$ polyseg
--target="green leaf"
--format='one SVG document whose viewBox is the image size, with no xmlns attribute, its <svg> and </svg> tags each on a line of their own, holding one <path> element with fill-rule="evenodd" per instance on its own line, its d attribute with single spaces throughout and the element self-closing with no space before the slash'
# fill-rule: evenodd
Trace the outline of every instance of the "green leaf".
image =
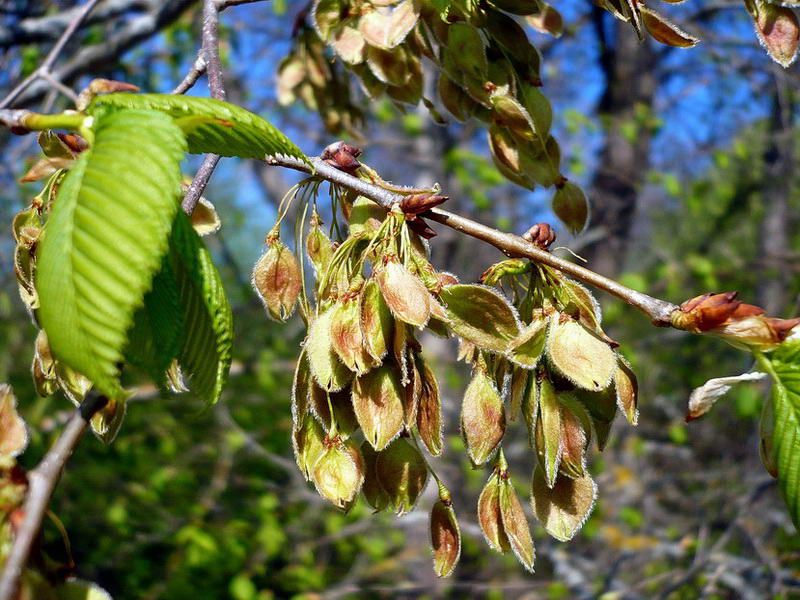
<svg viewBox="0 0 800 600">
<path fill-rule="evenodd" d="M 242 108 L 226 102 L 210 98 L 203 98 L 164 94 L 140 94 L 118 93 L 97 96 L 87 110 L 90 115 L 101 111 L 102 107 L 123 108 L 137 108 L 161 111 L 173 117 L 186 135 L 190 153 L 199 154 L 208 153 L 245 158 L 262 159 L 266 156 L 287 155 L 307 160 L 305 155 L 280 131 L 264 119 Z"/>
<path fill-rule="evenodd" d="M 125 351 L 125 362 L 140 368 L 158 384 L 163 384 L 165 372 L 180 351 L 183 338 L 183 311 L 180 301 L 180 294 L 171 262 L 171 258 L 168 254 L 162 261 L 161 270 L 154 275 L 152 289 L 144 296 L 144 305 L 134 314 L 134 324 L 128 336 L 128 345 Z"/>
<path fill-rule="evenodd" d="M 223 288 L 220 276 L 200 237 L 194 230 L 188 217 L 180 212 L 175 219 L 170 248 L 170 255 L 183 309 L 183 343 L 178 355 L 178 361 L 190 378 L 191 386 L 196 394 L 210 404 L 216 403 L 219 399 L 230 369 L 233 333 L 232 312 Z"/>
<path fill-rule="evenodd" d="M 765 355 L 757 355 L 760 364 L 772 375 L 774 382 L 771 398 L 774 412 L 774 429 L 772 433 L 772 458 L 777 469 L 777 476 L 780 489 L 796 528 L 800 529 L 800 341 L 783 343 L 768 359 Z"/>
<path fill-rule="evenodd" d="M 62 362 L 89 378 L 100 392 L 110 396 L 121 396 L 118 370 L 135 310 L 139 307 L 166 250 L 171 225 L 178 208 L 181 175 L 179 165 L 185 150 L 183 133 L 169 118 L 158 112 L 139 110 L 121 110 L 96 117 L 93 145 L 81 155 L 62 183 L 46 225 L 37 260 L 36 285 L 41 304 L 37 317 L 47 334 L 52 352 Z"/>
</svg>

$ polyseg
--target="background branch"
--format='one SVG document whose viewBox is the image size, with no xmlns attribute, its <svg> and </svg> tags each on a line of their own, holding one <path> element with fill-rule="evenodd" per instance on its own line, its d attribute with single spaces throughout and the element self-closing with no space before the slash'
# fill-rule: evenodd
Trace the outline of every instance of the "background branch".
<svg viewBox="0 0 800 600">
<path fill-rule="evenodd" d="M 25 517 L 16 532 L 13 545 L 0 577 L 0 600 L 13 600 L 16 596 L 22 574 L 28 561 L 34 542 L 40 530 L 51 497 L 66 462 L 89 425 L 92 416 L 106 405 L 108 398 L 90 392 L 82 404 L 74 411 L 61 435 L 38 466 L 28 474 L 29 486 L 25 502 L 22 508 Z"/>
<path fill-rule="evenodd" d="M 56 82 L 60 85 L 59 78 L 52 77 L 51 70 L 66 45 L 100 0 L 88 0 L 72 18 L 61 36 L 54 45 L 42 63 L 27 77 L 10 92 L 0 103 L 0 108 L 5 108 L 12 104 L 34 81 L 45 78 L 51 85 Z"/>
<path fill-rule="evenodd" d="M 219 55 L 219 46 L 218 27 L 219 11 L 216 0 L 203 0 L 202 48 L 201 50 L 208 79 L 209 87 L 212 97 L 224 101 L 226 97 L 222 75 L 222 70 Z M 182 208 L 187 214 L 191 214 L 207 185 L 220 158 L 218 155 L 209 154 L 205 157 L 192 182 L 182 202 Z M 192 70 L 199 70 L 197 62 Z M 185 81 L 178 88 L 182 88 Z"/>
</svg>

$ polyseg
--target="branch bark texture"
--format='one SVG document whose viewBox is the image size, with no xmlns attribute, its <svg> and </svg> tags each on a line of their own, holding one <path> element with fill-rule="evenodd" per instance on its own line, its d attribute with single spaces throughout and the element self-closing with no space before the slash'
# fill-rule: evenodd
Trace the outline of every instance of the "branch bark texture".
<svg viewBox="0 0 800 600">
<path fill-rule="evenodd" d="M 421 216 L 437 222 L 469 236 L 487 242 L 509 256 L 521 256 L 552 267 L 583 282 L 614 295 L 647 315 L 656 326 L 669 326 L 670 316 L 678 307 L 671 303 L 628 288 L 620 283 L 581 266 L 558 257 L 517 235 L 497 230 L 462 216 L 435 207 Z M 402 200 L 403 196 L 347 174 L 326 163 L 319 157 L 310 158 L 311 166 L 300 160 L 292 157 L 272 157 L 267 160 L 268 164 L 284 167 L 311 174 L 354 191 L 388 209 Z"/>
</svg>

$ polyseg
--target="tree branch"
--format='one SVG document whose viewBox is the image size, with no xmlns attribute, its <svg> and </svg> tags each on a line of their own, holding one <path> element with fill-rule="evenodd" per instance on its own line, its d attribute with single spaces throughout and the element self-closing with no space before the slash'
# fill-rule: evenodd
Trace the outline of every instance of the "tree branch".
<svg viewBox="0 0 800 600">
<path fill-rule="evenodd" d="M 36 468 L 28 474 L 29 488 L 22 509 L 24 517 L 15 535 L 13 545 L 0 577 L 0 600 L 12 600 L 16 597 L 21 576 L 28 561 L 33 545 L 40 530 L 49 502 L 66 462 L 89 425 L 92 416 L 106 405 L 108 399 L 90 392 L 82 404 L 74 411 L 61 435 Z"/>
<path fill-rule="evenodd" d="M 222 70 L 219 55 L 219 45 L 218 30 L 219 10 L 215 0 L 203 0 L 202 49 L 201 47 L 202 57 L 205 63 L 209 86 L 212 97 L 223 101 L 226 96 L 222 75 Z M 206 156 L 195 176 L 182 202 L 182 208 L 186 213 L 191 215 L 203 192 L 220 158 L 218 155 L 211 154 Z M 197 62 L 193 68 L 197 70 Z"/>
<path fill-rule="evenodd" d="M 107 39 L 103 42 L 82 48 L 63 65 L 52 71 L 53 78 L 66 84 L 70 84 L 84 74 L 103 70 L 125 52 L 158 32 L 181 16 L 197 0 L 166 0 L 152 3 L 152 11 L 138 15 L 130 19 Z M 46 81 L 37 80 L 14 102 L 18 106 L 27 106 L 38 100 L 49 90 L 50 86 Z"/>
<path fill-rule="evenodd" d="M 39 67 L 35 70 L 11 91 L 0 103 L 0 108 L 6 108 L 12 103 L 33 83 L 37 80 L 43 78 L 50 82 L 54 80 L 60 84 L 60 79 L 52 77 L 51 68 L 54 65 L 65 46 L 69 41 L 89 14 L 101 0 L 88 0 L 74 16 L 71 21 Z"/>
<path fill-rule="evenodd" d="M 78 15 L 84 10 L 84 6 L 79 5 L 57 13 L 35 18 L 29 17 L 13 25 L 0 29 L 0 48 L 4 49 L 27 44 L 56 41 Z M 80 25 L 81 29 L 89 25 L 106 22 L 132 11 L 142 11 L 151 8 L 153 0 L 104 0 L 102 5 L 92 12 Z"/>
<path fill-rule="evenodd" d="M 462 216 L 435 207 L 421 216 L 440 223 L 455 230 L 493 245 L 507 255 L 524 257 L 538 263 L 547 265 L 590 285 L 614 295 L 644 313 L 656 326 L 669 326 L 671 313 L 679 308 L 675 305 L 629 288 L 613 280 L 598 274 L 591 270 L 558 257 L 519 236 L 497 230 Z M 388 209 L 402 200 L 403 196 L 347 174 L 315 157 L 310 158 L 311 166 L 294 157 L 272 157 L 267 159 L 268 164 L 308 173 L 354 191 Z"/>
</svg>

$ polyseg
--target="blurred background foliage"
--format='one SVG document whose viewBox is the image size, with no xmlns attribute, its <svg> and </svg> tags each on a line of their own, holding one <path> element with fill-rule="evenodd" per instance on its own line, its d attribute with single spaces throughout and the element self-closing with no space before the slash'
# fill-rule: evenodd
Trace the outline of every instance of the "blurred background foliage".
<svg viewBox="0 0 800 600">
<path fill-rule="evenodd" d="M 427 514 L 436 494 L 432 486 L 408 516 L 372 515 L 362 502 L 346 516 L 321 500 L 297 472 L 291 452 L 290 380 L 303 331 L 298 321 L 281 326 L 268 320 L 249 286 L 249 272 L 292 175 L 229 159 L 222 164 L 206 194 L 223 216 L 223 229 L 209 242 L 226 281 L 236 319 L 235 365 L 223 402 L 208 411 L 190 396 L 164 396 L 141 384 L 118 439 L 109 447 L 87 437 L 72 458 L 51 506 L 68 530 L 78 575 L 99 582 L 117 598 L 425 598 L 444 597 L 505 598 L 789 598 L 800 594 L 800 540 L 758 455 L 758 422 L 765 390 L 755 383 L 735 388 L 708 416 L 686 425 L 684 419 L 689 392 L 712 377 L 735 375 L 751 368 L 750 359 L 716 340 L 651 327 L 638 312 L 603 297 L 606 329 L 634 365 L 641 386 L 640 425 L 633 429 L 618 419 L 608 449 L 590 459 L 601 497 L 585 529 L 569 544 L 555 542 L 534 526 L 538 572 L 530 576 L 512 559 L 488 551 L 475 520 L 475 501 L 489 471 L 472 471 L 463 456 L 457 416 L 467 374 L 452 343 L 434 339 L 424 344 L 443 388 L 449 449 L 433 464 L 452 490 L 464 537 L 463 557 L 452 579 L 436 580 L 429 565 Z M 585 2 L 564 2 L 565 33 L 557 40 L 529 32 L 544 54 L 543 90 L 552 101 L 568 174 L 588 190 L 595 215 L 588 230 L 575 238 L 559 229 L 560 242 L 629 286 L 677 302 L 706 291 L 738 290 L 745 301 L 763 305 L 774 316 L 795 317 L 800 309 L 800 173 L 797 169 L 799 76 L 797 67 L 783 72 L 754 43 L 747 15 L 736 2 L 691 0 L 670 12 L 705 41 L 689 52 L 636 41 L 633 32 Z M 440 183 L 451 198 L 447 208 L 518 234 L 541 219 L 556 224 L 545 195 L 512 187 L 493 168 L 482 130 L 475 123 L 436 125 L 423 108 L 400 111 L 389 102 L 365 103 L 364 159 L 387 179 L 406 184 Z M 127 9 L 90 23 L 67 50 L 67 62 L 87 48 L 99 48 L 100 59 L 77 64 L 64 82 L 76 89 L 99 75 L 129 81 L 148 91 L 170 91 L 192 64 L 199 38 L 199 6 L 192 1 L 130 2 Z M 306 3 L 275 0 L 227 9 L 223 14 L 223 52 L 230 100 L 268 117 L 310 154 L 334 140 L 315 115 L 298 106 L 277 107 L 274 68 L 290 47 L 292 25 Z M 34 440 L 21 462 L 31 468 L 57 435 L 71 408 L 66 398 L 36 398 L 29 372 L 34 330 L 16 293 L 9 234 L 0 245 L 0 380 L 12 383 Z M 75 1 L 0 1 L 0 88 L 6 91 L 41 61 L 52 38 L 19 38 L 20 24 L 69 9 Z M 16 182 L 37 154 L 33 138 L 0 134 L 0 216 L 5 227 L 38 188 Z M 434 264 L 472 282 L 500 255 L 494 250 L 445 230 L 432 243 Z M 533 464 L 520 426 L 505 447 L 515 482 L 524 497 Z M 69 106 L 69 100 L 35 86 L 23 104 L 51 110 Z M 108 42 L 123 37 L 137 19 L 151 26 L 148 34 L 108 51 Z M 54 557 L 67 559 L 57 528 L 46 528 L 46 545 Z"/>
</svg>

